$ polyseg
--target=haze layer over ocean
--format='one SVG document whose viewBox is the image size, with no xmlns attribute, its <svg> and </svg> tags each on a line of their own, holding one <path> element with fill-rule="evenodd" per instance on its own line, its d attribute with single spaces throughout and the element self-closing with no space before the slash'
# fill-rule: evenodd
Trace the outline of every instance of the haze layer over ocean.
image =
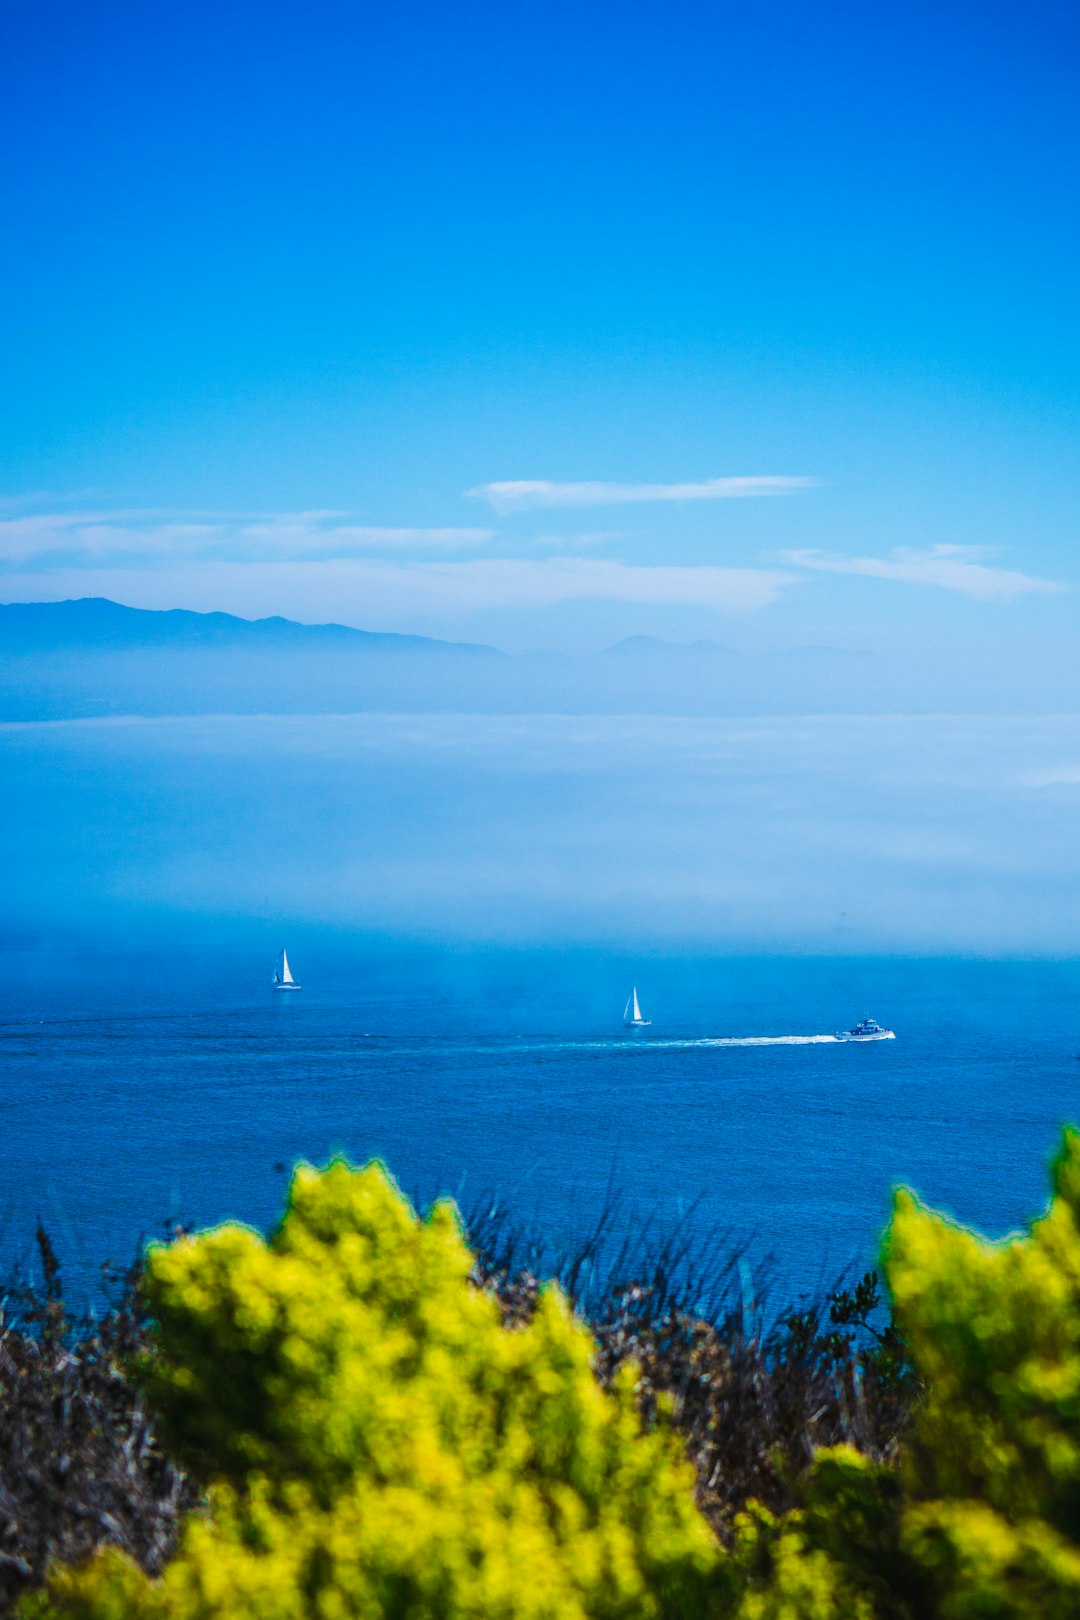
<svg viewBox="0 0 1080 1620">
<path fill-rule="evenodd" d="M 269 918 L 278 929 L 323 925 L 380 936 L 454 942 L 606 943 L 630 954 L 658 943 L 753 950 L 1068 953 L 1080 946 L 1080 918 L 1074 902 L 1080 859 L 1074 828 L 1080 787 L 1080 721 L 1075 717 L 823 717 L 767 718 L 356 714 L 98 720 L 0 726 L 0 838 L 17 852 L 4 892 L 5 933 L 33 940 L 57 929 L 128 938 L 132 929 L 199 938 Z"/>
</svg>

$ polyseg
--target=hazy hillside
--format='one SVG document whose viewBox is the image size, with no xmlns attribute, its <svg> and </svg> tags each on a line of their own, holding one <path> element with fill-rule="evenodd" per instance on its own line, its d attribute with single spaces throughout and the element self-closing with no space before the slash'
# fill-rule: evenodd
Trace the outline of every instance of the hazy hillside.
<svg viewBox="0 0 1080 1620">
<path fill-rule="evenodd" d="M 1039 699 L 1032 705 L 1023 667 L 999 661 L 993 669 L 979 669 L 960 652 L 945 671 L 913 649 L 899 658 L 819 644 L 746 653 L 704 639 L 680 645 L 638 634 L 596 654 L 511 656 L 491 647 L 272 618 L 250 621 L 222 613 L 139 610 L 101 598 L 66 602 L 0 605 L 0 720 L 33 720 L 118 715 L 369 713 L 373 712 L 628 714 L 711 716 L 800 714 L 1072 711 L 1080 698 L 1080 683 L 1073 671 L 1034 673 Z"/>
<path fill-rule="evenodd" d="M 493 683 L 492 669 L 505 661 L 492 648 L 359 630 L 335 624 L 303 625 L 279 617 L 252 621 L 221 613 L 138 610 L 99 598 L 73 602 L 0 605 L 0 720 L 87 717 L 122 713 L 167 714 L 361 711 L 382 708 L 470 707 Z"/>
<path fill-rule="evenodd" d="M 467 643 L 449 643 L 416 636 L 371 632 L 332 623 L 307 625 L 279 617 L 251 620 L 220 612 L 202 613 L 183 610 L 153 611 L 129 607 L 104 598 L 84 598 L 78 600 L 0 605 L 0 645 L 7 654 L 20 655 L 82 650 L 92 653 L 152 648 L 258 650 L 318 648 L 343 653 L 371 652 L 460 652 L 491 655 L 494 649 Z"/>
</svg>

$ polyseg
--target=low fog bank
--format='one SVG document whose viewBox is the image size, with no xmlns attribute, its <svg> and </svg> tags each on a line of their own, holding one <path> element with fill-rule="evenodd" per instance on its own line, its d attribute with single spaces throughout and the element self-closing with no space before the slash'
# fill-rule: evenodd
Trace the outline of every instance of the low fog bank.
<svg viewBox="0 0 1080 1620">
<path fill-rule="evenodd" d="M 700 941 L 725 947 L 842 952 L 885 950 L 1064 953 L 1080 951 L 1080 919 L 1073 900 L 1080 871 L 1080 719 L 826 718 L 744 720 L 419 714 L 91 721 L 0 726 L 0 832 L 11 855 L 1 917 L 9 934 L 27 938 L 47 929 L 225 928 L 268 918 L 420 939 L 467 941 L 610 941 L 627 948 Z"/>
<path fill-rule="evenodd" d="M 228 615 L 137 610 L 89 598 L 80 602 L 0 605 L 0 720 L 39 720 L 126 715 L 414 713 L 725 716 L 813 714 L 968 713 L 1053 713 L 1080 710 L 1080 665 L 1050 647 L 1014 646 L 1006 659 L 995 646 L 928 637 L 925 645 L 903 644 L 872 653 L 830 644 L 738 651 L 707 639 L 683 645 L 636 635 L 596 653 L 509 656 L 492 648 L 272 619 L 248 622 Z"/>
<path fill-rule="evenodd" d="M 614 648 L 592 656 L 538 655 L 511 657 L 489 649 L 472 652 L 433 642 L 430 650 L 373 649 L 336 653 L 300 648 L 288 653 L 215 649 L 57 653 L 5 659 L 0 667 L 0 720 L 38 720 L 130 715 L 414 713 L 725 716 L 739 715 L 1060 712 L 1080 710 L 1080 683 L 1069 670 L 1029 691 L 1008 666 L 956 668 L 943 679 L 940 670 L 828 647 L 749 653 L 714 646 Z"/>
</svg>

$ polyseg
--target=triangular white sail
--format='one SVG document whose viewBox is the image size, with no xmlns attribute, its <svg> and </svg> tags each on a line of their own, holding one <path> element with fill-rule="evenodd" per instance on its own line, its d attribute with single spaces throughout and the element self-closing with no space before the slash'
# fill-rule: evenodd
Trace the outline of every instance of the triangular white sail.
<svg viewBox="0 0 1080 1620">
<path fill-rule="evenodd" d="M 625 1025 L 629 1027 L 636 1025 L 645 1025 L 650 1022 L 642 1016 L 635 985 L 625 1007 L 623 1020 Z"/>
<path fill-rule="evenodd" d="M 292 974 L 285 948 L 283 947 L 278 956 L 272 982 L 275 989 L 280 991 L 299 990 L 301 986 Z"/>
</svg>

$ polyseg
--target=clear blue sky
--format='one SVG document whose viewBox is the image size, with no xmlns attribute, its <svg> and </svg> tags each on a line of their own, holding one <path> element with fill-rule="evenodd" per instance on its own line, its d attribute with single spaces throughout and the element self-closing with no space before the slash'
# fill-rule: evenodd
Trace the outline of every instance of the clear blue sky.
<svg viewBox="0 0 1080 1620">
<path fill-rule="evenodd" d="M 8 11 L 0 86 L 2 145 L 0 599 L 106 594 L 152 606 L 215 607 L 472 635 L 510 646 L 600 644 L 630 630 L 749 643 L 926 644 L 986 656 L 1069 658 L 1076 620 L 1080 344 L 1080 13 L 1070 4 L 494 4 L 89 6 L 17 1 Z M 789 485 L 710 485 L 711 479 L 806 479 Z M 541 490 L 487 490 L 527 480 Z"/>
</svg>

